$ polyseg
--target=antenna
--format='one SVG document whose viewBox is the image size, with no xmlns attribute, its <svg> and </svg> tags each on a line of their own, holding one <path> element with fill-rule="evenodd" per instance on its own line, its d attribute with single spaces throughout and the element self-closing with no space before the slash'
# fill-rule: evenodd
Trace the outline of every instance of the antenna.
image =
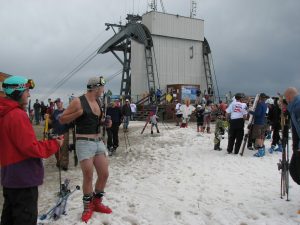
<svg viewBox="0 0 300 225">
<path fill-rule="evenodd" d="M 196 0 L 191 0 L 191 5 L 190 14 L 190 18 L 195 18 L 197 13 L 197 4 Z"/>
<path fill-rule="evenodd" d="M 158 6 L 157 0 L 151 0 L 149 4 L 150 10 L 153 11 L 158 11 L 158 9 L 157 4 Z M 164 7 L 163 0 L 160 0 L 160 4 L 162 12 L 165 13 L 165 9 Z"/>
<path fill-rule="evenodd" d="M 160 2 L 161 8 L 163 13 L 165 13 L 165 10 L 164 5 L 162 0 L 160 0 Z"/>
<path fill-rule="evenodd" d="M 150 10 L 153 11 L 157 11 L 157 1 L 155 0 L 151 0 L 149 4 Z"/>
</svg>

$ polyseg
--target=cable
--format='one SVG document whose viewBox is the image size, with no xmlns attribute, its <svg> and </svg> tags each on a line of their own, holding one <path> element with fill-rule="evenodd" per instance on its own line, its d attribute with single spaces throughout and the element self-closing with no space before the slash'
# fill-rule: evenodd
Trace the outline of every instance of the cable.
<svg viewBox="0 0 300 225">
<path fill-rule="evenodd" d="M 107 83 L 112 80 L 116 77 L 121 74 L 123 69 L 121 69 L 115 73 L 111 75 L 106 79 L 107 81 Z"/>
<path fill-rule="evenodd" d="M 82 51 L 77 54 L 78 55 L 74 57 L 67 65 L 63 70 L 64 72 L 63 72 L 54 78 L 54 80 L 58 78 L 62 77 L 62 76 L 65 72 L 66 69 L 76 61 L 89 47 L 90 49 L 90 46 L 104 34 L 105 30 L 104 30 L 96 36 L 90 43 L 89 41 L 89 44 L 84 47 Z"/>
<path fill-rule="evenodd" d="M 215 71 L 214 67 L 213 56 L 212 58 L 212 53 L 210 53 L 212 65 L 213 66 L 214 78 L 215 78 L 217 91 L 219 100 L 220 102 L 220 96 L 219 91 L 218 84 Z"/>
<path fill-rule="evenodd" d="M 62 80 L 61 80 L 51 89 L 50 90 L 47 94 L 42 97 L 42 99 L 47 99 L 45 98 L 52 94 L 60 87 L 66 82 L 73 76 L 88 63 L 94 58 L 97 54 L 98 49 L 91 54 L 81 63 L 76 67 L 69 73 L 64 76 Z"/>
</svg>

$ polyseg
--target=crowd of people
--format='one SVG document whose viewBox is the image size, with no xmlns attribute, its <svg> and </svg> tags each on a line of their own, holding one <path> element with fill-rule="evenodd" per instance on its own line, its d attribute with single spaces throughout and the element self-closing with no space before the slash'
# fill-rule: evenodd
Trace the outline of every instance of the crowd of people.
<svg viewBox="0 0 300 225">
<path fill-rule="evenodd" d="M 34 81 L 18 76 L 12 76 L 3 81 L 3 89 L 7 97 L 0 97 L 0 141 L 5 154 L 0 154 L 1 172 L 1 183 L 3 187 L 4 204 L 1 219 L 1 224 L 32 224 L 36 224 L 37 216 L 38 186 L 43 183 L 43 167 L 42 158 L 47 158 L 55 154 L 57 161 L 56 167 L 67 171 L 69 164 L 69 128 L 74 129 L 75 137 L 76 153 L 82 173 L 83 204 L 82 221 L 87 222 L 95 212 L 110 214 L 113 210 L 104 204 L 103 198 L 107 181 L 109 177 L 109 165 L 106 151 L 115 152 L 119 146 L 119 128 L 123 122 L 123 131 L 128 133 L 130 121 L 134 120 L 138 107 L 127 97 L 122 105 L 120 100 L 111 101 L 105 110 L 98 98 L 104 94 L 105 81 L 103 77 L 93 77 L 88 80 L 85 93 L 78 97 L 74 97 L 65 110 L 63 106 L 63 99 L 57 98 L 54 102 L 50 101 L 48 107 L 37 99 L 33 107 L 35 124 L 38 125 L 48 114 L 53 136 L 47 140 L 37 140 L 31 123 L 25 111 L 28 105 L 29 90 L 34 88 Z M 215 123 L 213 150 L 222 150 L 220 146 L 223 134 L 228 131 L 228 139 L 227 150 L 228 154 L 238 154 L 244 137 L 245 121 L 253 115 L 253 123 L 249 125 L 248 149 L 256 149 L 255 157 L 263 157 L 266 153 L 266 148 L 271 155 L 274 151 L 283 151 L 280 133 L 282 121 L 290 115 L 293 135 L 293 153 L 291 161 L 291 177 L 300 185 L 300 96 L 298 90 L 294 88 L 288 88 L 284 94 L 285 99 L 281 96 L 271 98 L 264 93 L 259 94 L 257 101 L 247 97 L 242 93 L 237 93 L 228 105 L 221 101 L 215 105 L 207 95 L 193 105 L 189 98 L 181 102 L 175 99 L 174 112 L 175 110 L 176 125 L 185 128 L 189 127 L 191 118 L 195 117 L 197 128 L 196 132 L 210 134 L 212 130 L 212 119 Z M 159 134 L 157 107 L 150 110 L 148 119 L 151 125 L 151 134 L 153 134 L 153 127 Z M 273 138 L 270 148 L 266 147 L 264 142 L 266 138 Z M 101 133 L 101 126 L 107 133 L 107 140 L 104 139 Z M 95 182 L 92 178 L 95 170 L 97 175 Z"/>
</svg>

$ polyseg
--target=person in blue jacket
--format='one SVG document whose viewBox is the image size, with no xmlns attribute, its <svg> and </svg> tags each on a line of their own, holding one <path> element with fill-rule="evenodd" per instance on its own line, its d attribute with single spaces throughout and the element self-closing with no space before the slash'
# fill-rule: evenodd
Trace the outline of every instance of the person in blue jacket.
<svg viewBox="0 0 300 225">
<path fill-rule="evenodd" d="M 300 97 L 299 93 L 297 89 L 293 87 L 291 87 L 286 89 L 284 95 L 288 104 L 287 108 L 290 114 L 292 127 L 292 132 L 293 146 L 292 144 L 293 153 L 291 158 L 289 170 L 290 170 L 290 174 L 293 180 L 299 185 L 300 185 Z"/>
<path fill-rule="evenodd" d="M 255 111 L 250 111 L 248 112 L 254 116 L 254 120 L 252 134 L 252 138 L 255 139 L 255 144 L 258 148 L 258 152 L 253 155 L 256 157 L 263 157 L 265 154 L 265 150 L 264 143 L 266 127 L 266 118 L 267 104 L 264 102 L 270 97 L 265 94 L 266 93 L 261 93 L 259 97 L 259 101 L 256 106 Z"/>
</svg>

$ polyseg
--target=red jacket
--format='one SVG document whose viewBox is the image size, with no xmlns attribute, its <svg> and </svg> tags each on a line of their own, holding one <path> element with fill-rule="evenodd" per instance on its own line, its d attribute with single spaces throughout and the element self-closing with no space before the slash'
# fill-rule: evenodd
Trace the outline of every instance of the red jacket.
<svg viewBox="0 0 300 225">
<path fill-rule="evenodd" d="M 0 154 L 1 176 L 1 183 L 4 187 L 13 188 L 21 188 L 37 186 L 43 183 L 44 172 L 41 158 L 47 158 L 56 152 L 60 148 L 56 140 L 40 141 L 37 140 L 32 126 L 26 112 L 21 108 L 17 102 L 6 98 L 0 97 Z"/>
</svg>

